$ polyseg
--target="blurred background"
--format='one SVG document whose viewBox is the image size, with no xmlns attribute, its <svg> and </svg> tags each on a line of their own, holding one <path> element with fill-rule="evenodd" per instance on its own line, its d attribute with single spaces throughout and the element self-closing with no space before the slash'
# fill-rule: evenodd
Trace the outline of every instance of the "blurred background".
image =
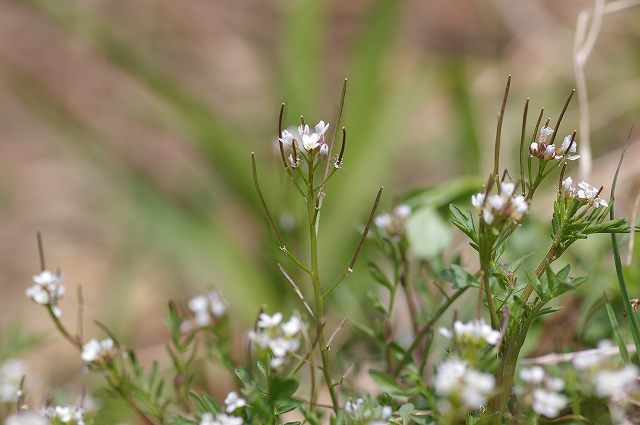
<svg viewBox="0 0 640 425">
<path fill-rule="evenodd" d="M 547 1 L 428 1 L 352 0 L 332 1 L 196 0 L 184 1 L 148 0 L 0 0 L 0 319 L 5 330 L 19 322 L 31 335 L 45 335 L 44 351 L 30 356 L 42 377 L 61 383 L 78 371 L 80 360 L 53 332 L 45 313 L 23 295 L 39 265 L 35 234 L 42 231 L 48 268 L 61 267 L 68 292 L 62 303 L 65 324 L 75 327 L 76 287 L 83 285 L 87 335 L 98 332 L 89 322 L 96 317 L 149 358 L 161 356 L 167 334 L 163 322 L 167 300 L 184 301 L 215 286 L 230 300 L 230 312 L 239 332 L 252 321 L 260 304 L 271 310 L 300 308 L 274 265 L 285 260 L 259 208 L 251 180 L 250 153 L 255 150 L 263 191 L 293 249 L 305 246 L 302 205 L 289 184 L 274 147 L 280 103 L 287 101 L 286 125 L 296 125 L 301 114 L 313 124 L 322 118 L 334 126 L 343 78 L 349 79 L 343 122 L 349 133 L 344 170 L 331 181 L 322 215 L 321 260 L 327 283 L 339 275 L 348 263 L 378 187 L 384 185 L 383 209 L 408 190 L 456 182 L 455 195 L 476 188 L 491 169 L 496 118 L 508 74 L 513 78 L 503 133 L 502 164 L 510 164 L 515 175 L 523 104 L 530 97 L 529 131 L 541 107 L 554 122 L 570 90 L 575 87 L 574 41 L 579 13 L 594 4 L 585 0 Z M 585 69 L 593 160 L 589 181 L 608 190 L 620 150 L 640 108 L 640 7 L 606 14 Z M 618 189 L 617 214 L 630 217 L 639 186 L 640 145 L 633 139 Z M 366 316 L 368 310 L 355 299 L 370 284 L 364 265 L 342 286 L 330 308 L 337 314 L 344 310 Z M 583 293 L 567 300 L 581 313 L 608 288 L 615 292 L 615 276 L 604 270 L 587 284 Z M 599 270 L 607 260 L 608 237 L 576 247 L 580 260 Z M 548 223 L 513 241 L 524 252 L 547 242 Z M 562 136 L 579 126 L 581 111 L 575 97 L 559 130 Z M 464 240 L 455 231 L 449 253 L 465 248 Z M 568 173 L 579 178 L 577 164 Z M 365 248 L 362 259 L 374 255 Z M 549 213 L 550 205 L 536 212 Z"/>
</svg>

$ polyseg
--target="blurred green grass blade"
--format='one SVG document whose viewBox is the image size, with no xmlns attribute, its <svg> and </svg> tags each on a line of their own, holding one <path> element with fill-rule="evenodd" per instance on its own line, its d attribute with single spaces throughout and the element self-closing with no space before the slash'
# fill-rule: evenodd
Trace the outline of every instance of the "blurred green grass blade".
<svg viewBox="0 0 640 425">
<path fill-rule="evenodd" d="M 11 81 L 11 86 L 19 99 L 39 118 L 92 161 L 128 199 L 134 206 L 134 210 L 140 213 L 136 215 L 136 228 L 157 239 L 158 252 L 164 254 L 166 258 L 179 259 L 179 264 L 187 264 L 193 269 L 198 269 L 201 276 L 207 276 L 211 267 L 220 275 L 225 277 L 225 282 L 215 282 L 231 300 L 246 317 L 253 316 L 256 306 L 263 302 L 278 304 L 268 273 L 261 273 L 261 268 L 254 262 L 260 260 L 246 254 L 237 237 L 224 218 L 211 210 L 212 199 L 199 203 L 186 197 L 178 199 L 159 190 L 144 172 L 121 165 L 122 159 L 116 157 L 107 149 L 108 145 L 100 134 L 78 117 L 36 80 L 29 77 L 29 73 L 13 71 Z M 240 295 L 250 290 L 255 305 Z M 184 290 L 183 282 L 173 282 L 177 289 Z M 246 284 L 245 291 L 237 289 Z"/>
<path fill-rule="evenodd" d="M 617 278 L 625 309 L 628 313 L 628 317 L 631 324 L 631 329 L 634 342 L 636 349 L 636 358 L 640 363 L 640 327 L 632 308 L 625 280 L 617 239 L 615 233 L 611 233 L 611 237 L 614 260 Z M 610 195 L 610 219 L 614 219 L 615 190 L 619 174 L 626 151 L 628 147 L 631 134 L 633 127 L 631 128 L 626 142 L 620 157 L 612 183 Z"/>
<path fill-rule="evenodd" d="M 288 2 L 289 6 L 284 26 L 286 30 L 283 38 L 284 42 L 284 56 L 281 63 L 280 82 L 283 88 L 284 100 L 287 104 L 288 115 L 286 125 L 298 125 L 299 115 L 306 115 L 310 123 L 318 121 L 315 115 L 318 111 L 318 101 L 320 93 L 321 75 L 324 69 L 323 60 L 330 52 L 325 50 L 324 37 L 327 33 L 326 28 L 326 7 L 327 3 L 321 0 L 298 0 Z"/>
<path fill-rule="evenodd" d="M 459 141 L 456 146 L 457 156 L 461 162 L 460 169 L 465 171 L 465 173 L 472 173 L 477 174 L 480 170 L 482 156 L 480 148 L 481 144 L 477 134 L 475 121 L 474 117 L 478 108 L 474 104 L 466 71 L 466 65 L 462 62 L 466 59 L 453 58 L 444 61 L 441 69 L 442 73 L 442 77 L 445 81 L 444 86 L 448 88 L 449 92 L 454 103 L 454 110 L 457 114 L 457 125 L 455 126 L 458 130 L 457 139 Z"/>
<path fill-rule="evenodd" d="M 620 327 L 615 315 L 615 313 L 608 299 L 604 293 L 603 296 L 606 303 L 605 305 L 606 309 L 612 329 L 615 341 L 619 348 L 622 359 L 627 364 L 631 363 L 630 357 L 620 330 Z"/>
<path fill-rule="evenodd" d="M 133 41 L 118 37 L 109 25 L 89 15 L 77 15 L 82 13 L 78 7 L 65 0 L 61 0 L 54 3 L 44 0 L 30 0 L 30 4 L 37 10 L 49 17 L 67 31 L 80 38 L 87 38 L 98 51 L 109 61 L 128 75 L 136 79 L 161 99 L 174 111 L 176 120 L 195 142 L 212 166 L 229 187 L 233 188 L 235 192 L 241 194 L 245 201 L 254 203 L 252 186 L 246 162 L 246 149 L 243 144 L 223 142 L 241 137 L 242 129 L 231 126 L 229 122 L 217 118 L 216 114 L 203 100 L 183 89 L 180 84 L 164 73 L 147 58 L 147 54 L 136 47 Z"/>
</svg>

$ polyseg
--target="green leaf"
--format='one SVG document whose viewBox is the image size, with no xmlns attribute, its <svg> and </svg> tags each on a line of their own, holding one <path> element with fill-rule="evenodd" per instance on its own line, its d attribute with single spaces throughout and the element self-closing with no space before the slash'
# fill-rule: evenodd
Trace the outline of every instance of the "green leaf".
<svg viewBox="0 0 640 425">
<path fill-rule="evenodd" d="M 546 286 L 541 283 L 541 282 L 535 274 L 531 272 L 525 267 L 525 272 L 529 281 L 532 285 L 539 298 L 544 302 L 548 300 L 548 290 Z"/>
<path fill-rule="evenodd" d="M 411 214 L 406 223 L 406 232 L 411 248 L 416 256 L 423 259 L 432 259 L 442 252 L 451 243 L 451 233 L 449 228 L 445 222 L 433 208 L 427 207 L 418 210 Z"/>
<path fill-rule="evenodd" d="M 478 243 L 478 237 L 476 232 L 472 214 L 469 210 L 463 212 L 463 211 L 455 205 L 453 203 L 449 206 L 452 217 L 451 222 L 457 227 L 464 233 L 476 244 Z"/>
<path fill-rule="evenodd" d="M 297 389 L 299 384 L 297 380 L 293 379 L 287 379 L 275 376 L 271 378 L 270 384 L 269 399 L 273 402 L 285 400 L 289 400 L 293 395 Z"/>
<path fill-rule="evenodd" d="M 391 396 L 396 398 L 405 399 L 415 392 L 415 391 L 401 387 L 395 380 L 384 373 L 370 368 L 369 372 L 369 376 L 374 382 L 382 391 L 387 393 Z"/>
<path fill-rule="evenodd" d="M 606 294 L 603 294 L 606 304 L 606 309 L 610 323 L 612 328 L 614 339 L 619 348 L 622 359 L 627 364 L 631 363 L 630 357 L 620 330 L 620 327 L 617 320 L 613 309 L 610 302 L 606 296 Z"/>
<path fill-rule="evenodd" d="M 442 279 L 453 284 L 456 288 L 475 287 L 479 287 L 479 283 L 474 276 L 467 272 L 460 266 L 456 264 L 452 264 L 452 265 L 442 271 L 440 275 Z"/>
</svg>

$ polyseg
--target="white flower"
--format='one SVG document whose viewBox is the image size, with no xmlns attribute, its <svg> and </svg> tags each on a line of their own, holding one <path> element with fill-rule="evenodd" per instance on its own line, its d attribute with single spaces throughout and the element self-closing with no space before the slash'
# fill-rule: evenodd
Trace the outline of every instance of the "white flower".
<svg viewBox="0 0 640 425">
<path fill-rule="evenodd" d="M 365 401 L 361 398 L 360 398 L 355 401 L 355 402 L 351 400 L 347 400 L 346 404 L 345 405 L 345 410 L 347 413 L 354 414 L 363 406 L 364 402 Z"/>
<path fill-rule="evenodd" d="M 491 345 L 495 345 L 499 343 L 501 335 L 499 331 L 493 329 L 484 320 L 480 319 L 465 323 L 456 320 L 453 325 L 453 334 L 448 329 L 440 328 L 439 331 L 442 335 L 448 338 L 454 337 L 458 343 L 470 343 L 475 344 L 479 342 Z"/>
<path fill-rule="evenodd" d="M 498 211 L 503 209 L 502 208 L 505 206 L 506 202 L 506 198 L 500 195 L 490 195 L 487 200 L 487 202 L 491 208 Z"/>
<path fill-rule="evenodd" d="M 573 136 L 567 135 L 563 140 L 561 144 L 555 148 L 556 159 L 560 159 L 564 158 L 568 160 L 575 160 L 580 158 L 580 155 L 566 155 L 569 153 L 575 153 L 577 150 L 577 142 L 571 140 Z"/>
<path fill-rule="evenodd" d="M 320 146 L 321 140 L 322 135 L 315 132 L 311 133 L 308 125 L 303 125 L 305 126 L 299 125 L 298 129 L 301 139 L 303 149 L 308 152 L 312 151 Z"/>
<path fill-rule="evenodd" d="M 394 208 L 393 213 L 397 218 L 402 219 L 406 219 L 411 213 L 411 208 L 409 205 L 405 204 L 399 204 Z"/>
<path fill-rule="evenodd" d="M 548 137 L 552 135 L 554 131 L 552 128 L 548 127 L 544 126 L 546 127 L 541 128 L 539 132 L 538 137 L 537 139 L 539 143 L 546 143 Z"/>
<path fill-rule="evenodd" d="M 296 335 L 301 331 L 302 327 L 302 321 L 296 316 L 292 316 L 289 320 L 281 325 L 281 328 L 285 336 L 290 338 Z"/>
<path fill-rule="evenodd" d="M 242 425 L 244 420 L 240 417 L 231 416 L 224 414 L 218 414 L 214 416 L 212 413 L 204 413 L 201 418 L 199 425 Z"/>
<path fill-rule="evenodd" d="M 315 129 L 316 134 L 322 136 L 325 134 L 329 127 L 329 123 L 326 123 L 322 120 L 316 124 Z"/>
<path fill-rule="evenodd" d="M 15 359 L 7 359 L 0 367 L 0 402 L 15 402 L 17 399 L 21 381 L 24 376 L 28 375 L 29 371 L 27 365 L 23 361 Z"/>
<path fill-rule="evenodd" d="M 513 195 L 515 188 L 515 184 L 511 182 L 503 182 L 501 183 L 500 184 L 500 194 L 503 196 L 511 197 Z"/>
<path fill-rule="evenodd" d="M 381 412 L 381 419 L 385 419 L 389 418 L 392 414 L 392 408 L 389 406 L 383 406 Z"/>
<path fill-rule="evenodd" d="M 270 341 L 270 338 L 268 334 L 260 332 L 250 331 L 248 335 L 249 339 L 257 345 L 262 348 L 263 348 L 267 347 Z"/>
<path fill-rule="evenodd" d="M 387 213 L 382 213 L 384 214 L 377 215 L 374 220 L 374 224 L 379 228 L 384 229 L 391 225 L 392 221 L 392 219 L 391 215 Z"/>
<path fill-rule="evenodd" d="M 224 402 L 226 406 L 226 413 L 230 413 L 242 407 L 246 406 L 246 400 L 240 397 L 239 397 L 237 393 L 232 391 L 233 392 L 228 393 L 227 397 L 225 398 Z"/>
<path fill-rule="evenodd" d="M 290 147 L 293 143 L 295 139 L 293 134 L 287 129 L 283 130 L 280 138 L 279 139 L 283 144 Z"/>
<path fill-rule="evenodd" d="M 279 325 L 283 317 L 282 313 L 277 312 L 271 316 L 265 313 L 261 313 L 257 324 L 258 328 L 264 329 L 273 328 Z"/>
<path fill-rule="evenodd" d="M 84 411 L 81 407 L 77 407 L 69 405 L 63 406 L 50 406 L 43 410 L 43 416 L 48 417 L 46 418 L 56 419 L 61 422 L 66 423 L 73 423 L 77 425 L 84 425 Z"/>
<path fill-rule="evenodd" d="M 586 201 L 587 205 L 592 206 L 595 208 L 603 207 L 607 207 L 608 203 L 604 200 L 598 197 L 600 190 L 592 186 L 588 182 L 582 181 L 578 183 L 577 197 L 585 201 Z"/>
<path fill-rule="evenodd" d="M 322 159 L 327 159 L 329 155 L 329 148 L 327 144 L 325 143 L 323 143 L 320 148 L 319 153 L 319 157 Z"/>
<path fill-rule="evenodd" d="M 480 210 L 483 206 L 485 198 L 485 193 L 481 192 L 471 196 L 473 197 L 471 199 L 472 204 L 476 209 Z"/>
<path fill-rule="evenodd" d="M 33 412 L 26 411 L 16 414 L 11 415 L 5 420 L 4 425 L 49 425 L 50 423 L 47 419 Z"/>
<path fill-rule="evenodd" d="M 207 294 L 209 303 L 209 309 L 212 315 L 216 317 L 221 317 L 225 315 L 227 307 L 227 303 L 220 293 L 216 291 L 212 291 Z"/>
<path fill-rule="evenodd" d="M 31 299 L 38 304 L 45 305 L 55 304 L 58 300 L 64 296 L 65 288 L 62 284 L 62 276 L 59 274 L 55 274 L 47 270 L 43 270 L 43 271 L 33 276 L 32 278 L 34 285 L 26 289 L 25 293 L 27 297 Z M 60 318 L 61 314 L 60 309 L 53 305 L 53 311 L 56 316 Z"/>
<path fill-rule="evenodd" d="M 565 192 L 568 196 L 574 196 L 576 191 L 573 187 L 573 181 L 571 177 L 570 176 L 568 177 L 562 181 L 562 187 Z"/>
<path fill-rule="evenodd" d="M 114 349 L 114 341 L 110 338 L 105 339 L 100 341 L 94 338 L 84 344 L 83 349 L 81 355 L 82 360 L 89 363 L 100 359 L 107 356 L 111 355 Z"/>
<path fill-rule="evenodd" d="M 531 384 L 538 384 L 542 383 L 545 376 L 545 371 L 543 367 L 537 366 L 533 366 L 529 368 L 525 368 L 520 371 L 520 378 L 525 382 Z"/>
<path fill-rule="evenodd" d="M 532 409 L 538 414 L 543 415 L 549 418 L 555 418 L 566 405 L 568 401 L 566 397 L 556 392 L 546 390 L 542 388 L 536 388 L 533 393 L 533 398 Z"/>
<path fill-rule="evenodd" d="M 433 379 L 433 384 L 436 392 L 440 395 L 450 398 L 458 399 L 464 405 L 470 408 L 476 409 L 481 407 L 487 401 L 489 394 L 493 391 L 495 384 L 495 378 L 491 375 L 467 367 L 467 362 L 454 358 L 441 362 Z"/>
<path fill-rule="evenodd" d="M 492 213 L 490 209 L 486 209 L 486 207 L 483 211 L 483 220 L 488 224 L 492 224 L 494 219 L 494 215 Z"/>
<path fill-rule="evenodd" d="M 593 378 L 593 382 L 597 395 L 601 397 L 609 397 L 619 392 L 628 392 L 637 386 L 638 374 L 638 370 L 636 366 L 632 365 L 627 365 L 622 368 L 614 371 L 608 370 L 604 370 L 597 372 Z"/>
<path fill-rule="evenodd" d="M 529 205 L 525 197 L 521 195 L 519 195 L 514 198 L 512 198 L 511 203 L 512 210 L 511 213 L 511 217 L 513 220 L 520 221 L 528 211 Z"/>
</svg>

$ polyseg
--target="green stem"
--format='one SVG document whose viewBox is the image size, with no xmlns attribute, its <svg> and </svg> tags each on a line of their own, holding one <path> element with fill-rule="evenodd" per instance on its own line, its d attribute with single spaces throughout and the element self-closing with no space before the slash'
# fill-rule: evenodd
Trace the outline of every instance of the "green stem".
<svg viewBox="0 0 640 425">
<path fill-rule="evenodd" d="M 314 293 L 316 308 L 315 316 L 318 341 L 323 367 L 323 375 L 331 397 L 334 412 L 338 413 L 339 407 L 339 403 L 336 391 L 332 381 L 330 363 L 324 330 L 324 306 L 319 274 L 317 235 L 317 223 L 315 219 L 314 169 L 310 164 L 309 169 L 308 183 L 307 210 L 309 223 L 310 237 L 310 248 L 311 264 L 310 275 Z"/>
</svg>

